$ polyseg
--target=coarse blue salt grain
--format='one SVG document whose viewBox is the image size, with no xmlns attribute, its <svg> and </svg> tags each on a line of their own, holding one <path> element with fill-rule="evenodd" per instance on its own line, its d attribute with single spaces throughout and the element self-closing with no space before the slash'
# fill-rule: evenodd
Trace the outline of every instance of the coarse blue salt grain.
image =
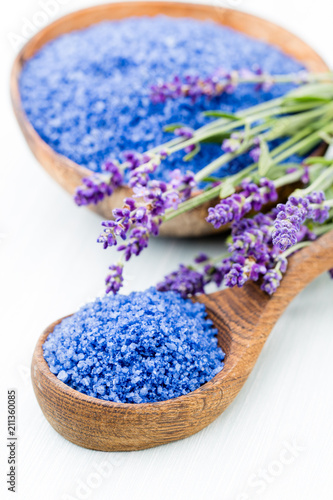
<svg viewBox="0 0 333 500">
<path fill-rule="evenodd" d="M 143 403 L 161 401 L 184 395 L 195 390 L 211 379 L 223 369 L 225 356 L 217 341 L 217 331 L 207 317 L 204 305 L 184 299 L 174 292 L 158 292 L 154 287 L 142 292 L 134 292 L 129 295 L 105 296 L 83 306 L 79 311 L 56 326 L 43 345 L 44 356 L 52 372 L 62 381 L 74 389 L 91 396 L 105 400 L 126 403 Z M 115 317 L 114 311 L 119 312 Z"/>
<path fill-rule="evenodd" d="M 61 370 L 58 374 L 58 376 L 59 380 L 60 380 L 65 383 L 68 380 L 69 376 L 67 372 L 63 370 Z"/>
<path fill-rule="evenodd" d="M 210 101 L 204 98 L 198 100 L 194 105 L 185 98 L 156 105 L 151 102 L 149 96 L 150 86 L 160 80 L 167 81 L 175 74 L 197 73 L 204 77 L 210 75 L 218 68 L 234 69 L 249 68 L 258 63 L 265 72 L 282 74 L 300 71 L 303 66 L 277 48 L 210 21 L 199 21 L 191 19 L 172 19 L 162 15 L 155 18 L 131 18 L 114 22 L 104 22 L 82 30 L 63 35 L 47 44 L 26 63 L 21 73 L 20 90 L 24 109 L 30 121 L 41 137 L 57 152 L 94 171 L 100 171 L 104 161 L 110 157 L 118 157 L 125 149 L 133 149 L 141 152 L 164 142 L 171 137 L 162 130 L 166 124 L 182 122 L 193 128 L 203 125 L 206 119 L 200 113 L 208 109 L 222 109 L 228 112 L 234 112 L 281 95 L 290 89 L 292 85 L 275 85 L 267 92 L 256 92 L 252 84 L 240 85 L 233 94 L 225 94 Z M 196 173 L 215 156 L 220 154 L 220 145 L 206 144 L 190 164 L 190 168 Z M 155 175 L 160 179 L 169 180 L 169 171 L 177 167 L 184 172 L 189 168 L 189 164 L 182 161 L 182 152 L 166 161 Z M 220 169 L 221 175 L 238 171 L 250 162 L 247 154 Z"/>
</svg>

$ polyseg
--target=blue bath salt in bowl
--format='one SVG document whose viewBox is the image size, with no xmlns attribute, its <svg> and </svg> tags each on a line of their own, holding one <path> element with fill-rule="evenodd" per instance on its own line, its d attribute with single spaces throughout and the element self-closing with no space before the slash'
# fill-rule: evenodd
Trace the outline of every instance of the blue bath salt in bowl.
<svg viewBox="0 0 333 500">
<path fill-rule="evenodd" d="M 123 150 L 135 150 L 143 152 L 173 137 L 162 129 L 167 124 L 182 122 L 195 129 L 208 122 L 201 112 L 211 109 L 220 109 L 231 113 L 282 95 L 293 87 L 289 84 L 274 85 L 268 92 L 256 91 L 253 84 L 241 84 L 233 94 L 227 94 L 209 100 L 203 97 L 194 104 L 186 97 L 160 104 L 153 104 L 150 99 L 150 86 L 160 81 L 170 81 L 174 75 L 198 74 L 203 77 L 210 76 L 217 68 L 234 69 L 251 68 L 257 64 L 265 71 L 272 74 L 285 74 L 302 70 L 303 66 L 277 48 L 210 21 L 199 21 L 185 18 L 179 19 L 158 16 L 154 18 L 129 18 L 124 20 L 103 22 L 82 30 L 63 35 L 47 44 L 24 65 L 20 80 L 20 92 L 24 109 L 29 120 L 43 140 L 57 152 L 95 172 L 100 172 L 103 164 L 107 158 L 120 158 Z M 178 153 L 164 162 L 155 175 L 159 179 L 169 180 L 169 170 L 177 168 L 196 172 L 221 153 L 220 144 L 204 144 L 200 153 L 189 163 L 183 162 L 183 152 Z M 237 172 L 249 163 L 248 155 L 243 155 L 218 171 L 221 175 Z M 292 157 L 291 161 L 297 161 L 298 157 Z"/>
<path fill-rule="evenodd" d="M 142 292 L 134 292 L 129 295 L 105 296 L 85 305 L 80 310 L 57 325 L 48 337 L 43 346 L 44 356 L 52 373 L 69 386 L 87 395 L 109 401 L 125 403 L 144 403 L 162 401 L 184 395 L 197 389 L 212 378 L 223 369 L 225 355 L 218 345 L 217 332 L 211 320 L 207 318 L 204 305 L 187 300 L 174 292 L 158 292 L 154 287 Z"/>
</svg>

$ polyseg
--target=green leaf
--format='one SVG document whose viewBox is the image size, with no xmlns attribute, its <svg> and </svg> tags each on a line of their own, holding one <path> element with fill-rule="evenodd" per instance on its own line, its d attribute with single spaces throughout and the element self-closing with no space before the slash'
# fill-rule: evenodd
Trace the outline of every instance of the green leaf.
<svg viewBox="0 0 333 500">
<path fill-rule="evenodd" d="M 212 183 L 219 182 L 222 180 L 219 178 L 210 176 L 208 177 L 204 177 L 206 178 L 202 179 L 202 182 L 210 182 Z"/>
<path fill-rule="evenodd" d="M 166 132 L 173 132 L 177 129 L 183 127 L 187 126 L 186 125 L 182 123 L 176 123 L 168 125 L 167 125 L 162 129 Z"/>
<path fill-rule="evenodd" d="M 230 113 L 220 111 L 216 111 L 212 110 L 213 111 L 209 111 L 203 112 L 203 115 L 209 117 L 216 117 L 225 118 L 231 120 L 239 120 L 242 118 Z"/>
<path fill-rule="evenodd" d="M 328 98 L 312 95 L 305 96 L 307 95 L 304 96 L 294 97 L 286 97 L 285 102 L 289 104 L 291 103 L 289 102 L 295 103 L 293 102 L 300 103 L 298 102 L 304 103 L 308 103 L 308 102 L 316 104 L 319 103 L 328 103 L 332 101 Z"/>
<path fill-rule="evenodd" d="M 212 135 L 208 138 L 202 140 L 201 143 L 216 143 L 221 144 L 223 140 L 230 137 L 230 133 L 217 133 L 214 135 Z"/>
<path fill-rule="evenodd" d="M 261 138 L 260 143 L 260 147 L 261 151 L 259 160 L 258 165 L 258 169 L 259 173 L 261 176 L 265 176 L 273 164 L 274 163 L 269 151 L 268 145 L 267 145 L 266 141 Z"/>
<path fill-rule="evenodd" d="M 307 165 L 311 165 L 320 164 L 326 166 L 331 166 L 333 163 L 333 159 L 330 160 L 322 157 L 310 157 L 304 160 L 304 161 Z"/>
<path fill-rule="evenodd" d="M 223 182 L 222 187 L 220 193 L 220 198 L 226 198 L 230 196 L 235 193 L 235 187 L 233 181 L 230 179 L 228 178 Z"/>
</svg>

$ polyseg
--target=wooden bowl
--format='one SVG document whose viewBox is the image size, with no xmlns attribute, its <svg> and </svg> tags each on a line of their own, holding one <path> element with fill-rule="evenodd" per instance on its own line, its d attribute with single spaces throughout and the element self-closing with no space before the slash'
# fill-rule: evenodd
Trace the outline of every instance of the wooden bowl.
<svg viewBox="0 0 333 500">
<path fill-rule="evenodd" d="M 15 114 L 28 144 L 36 158 L 50 175 L 64 188 L 72 195 L 81 182 L 82 178 L 91 175 L 90 170 L 77 164 L 66 157 L 57 153 L 43 141 L 29 121 L 23 109 L 19 91 L 19 78 L 23 65 L 42 47 L 48 42 L 65 33 L 84 28 L 96 23 L 106 20 L 116 20 L 134 16 L 155 16 L 159 14 L 164 14 L 173 17 L 190 17 L 201 20 L 211 20 L 239 31 L 279 47 L 282 51 L 304 64 L 308 70 L 315 72 L 323 72 L 328 71 L 328 67 L 318 54 L 308 45 L 295 35 L 280 27 L 268 21 L 246 13 L 221 7 L 186 3 L 156 2 L 124 2 L 97 6 L 72 13 L 59 19 L 36 34 L 23 48 L 18 55 L 13 66 L 11 78 L 11 96 Z M 187 237 L 208 235 L 217 231 L 205 221 L 208 205 L 216 203 L 216 200 L 180 216 L 164 224 L 161 229 L 161 234 L 166 236 Z M 121 206 L 123 199 L 131 193 L 130 188 L 124 187 L 117 190 L 113 196 L 90 208 L 107 219 L 111 218 L 113 208 Z"/>
<path fill-rule="evenodd" d="M 226 364 L 223 370 L 210 381 L 194 391 L 180 397 L 156 403 L 128 404 L 111 402 L 88 396 L 71 388 L 52 374 L 45 360 L 42 347 L 47 337 L 64 318 L 48 326 L 39 339 L 34 352 L 31 369 L 33 388 L 39 404 L 46 418 L 55 430 L 69 441 L 86 448 L 103 451 L 129 451 L 149 448 L 185 438 L 200 431 L 218 417 L 236 396 L 237 392 L 224 393 L 225 385 L 224 378 L 231 369 L 241 381 L 239 368 L 234 369 L 234 354 L 230 356 L 231 343 L 238 344 L 233 342 L 227 330 L 219 329 L 219 344 L 226 354 Z"/>
</svg>

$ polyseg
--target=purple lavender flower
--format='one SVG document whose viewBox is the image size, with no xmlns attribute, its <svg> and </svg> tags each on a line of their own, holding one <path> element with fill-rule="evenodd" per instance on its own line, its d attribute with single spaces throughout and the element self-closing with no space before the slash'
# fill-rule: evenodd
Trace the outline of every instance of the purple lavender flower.
<svg viewBox="0 0 333 500">
<path fill-rule="evenodd" d="M 90 204 L 97 204 L 107 196 L 111 196 L 116 188 L 122 184 L 123 180 L 123 175 L 119 168 L 119 164 L 117 162 L 109 160 L 103 166 L 104 173 L 98 175 L 94 174 L 81 180 L 83 185 L 77 188 L 74 197 L 74 201 L 78 206 L 82 206 Z"/>
<path fill-rule="evenodd" d="M 310 181 L 310 173 L 309 166 L 305 164 L 303 164 L 304 172 L 302 177 L 301 180 L 303 184 L 308 184 Z"/>
<path fill-rule="evenodd" d="M 316 222 L 321 223 L 325 222 L 329 216 L 329 209 L 328 205 L 325 205 L 325 197 L 323 192 L 314 192 L 302 198 L 298 198 L 294 196 L 290 197 L 286 204 L 280 204 L 277 206 L 278 212 L 274 225 L 273 240 L 274 244 L 284 251 L 294 245 L 298 242 L 298 234 L 300 231 L 302 226 L 306 219 L 312 219 Z"/>
<path fill-rule="evenodd" d="M 116 225 L 117 224 L 113 221 L 104 221 L 102 224 L 105 228 L 103 232 L 99 236 L 97 240 L 98 243 L 102 243 L 103 244 L 103 248 L 106 249 L 109 247 L 116 246 L 117 244 L 117 238 L 114 229 Z"/>
<path fill-rule="evenodd" d="M 239 71 L 235 70 L 230 71 L 220 68 L 211 75 L 203 79 L 197 75 L 187 75 L 182 79 L 177 75 L 169 82 L 162 82 L 151 86 L 151 99 L 154 104 L 163 103 L 169 99 L 177 99 L 181 97 L 190 97 L 193 103 L 199 98 L 203 96 L 210 98 L 222 95 L 224 92 L 229 94 L 235 91 L 238 85 L 240 80 L 255 81 L 259 76 L 261 81 L 255 86 L 256 90 L 263 90 L 267 92 L 274 82 L 274 79 L 269 75 L 263 72 L 259 67 L 252 71 L 244 69 Z"/>
<path fill-rule="evenodd" d="M 190 139 L 192 138 L 194 134 L 194 130 L 192 128 L 188 127 L 179 127 L 174 130 L 174 133 L 176 136 L 183 137 L 186 139 Z"/>
<path fill-rule="evenodd" d="M 170 184 L 156 180 L 148 180 L 142 186 L 138 180 L 133 187 L 134 194 L 133 198 L 128 198 L 124 200 L 124 204 L 122 208 L 117 208 L 113 210 L 114 220 L 105 221 L 101 224 L 104 228 L 97 241 L 103 244 L 104 249 L 115 245 L 118 251 L 122 251 L 126 262 L 134 255 L 137 256 L 148 246 L 150 236 L 157 236 L 166 210 L 170 208 L 176 209 L 179 203 L 191 195 L 192 191 L 196 184 L 192 173 L 188 172 L 183 175 L 178 171 L 173 174 Z M 108 277 L 107 285 L 107 289 L 114 292 L 119 285 L 120 289 L 119 279 L 114 285 L 114 280 Z M 139 171 L 143 172 L 143 168 L 146 164 L 141 164 L 132 170 L 133 173 Z M 138 160 L 135 157 L 131 156 L 133 162 Z M 119 245 L 119 239 L 125 240 Z"/>
<path fill-rule="evenodd" d="M 277 210 L 273 209 L 270 213 L 266 214 L 259 213 L 252 218 L 245 218 L 233 223 L 228 249 L 229 255 L 223 258 L 220 263 L 210 260 L 207 255 L 201 254 L 196 258 L 194 266 L 187 266 L 181 265 L 178 270 L 167 276 L 164 281 L 159 284 L 159 289 L 163 291 L 168 290 L 173 290 L 179 293 L 184 297 L 202 293 L 206 285 L 213 282 L 219 287 L 223 283 L 229 287 L 242 287 L 246 282 L 261 280 L 261 288 L 270 295 L 274 293 L 280 284 L 283 274 L 287 269 L 288 261 L 279 248 L 273 244 L 272 237 Z M 304 226 L 301 226 L 297 236 L 298 241 L 315 239 L 315 235 Z M 319 196 L 313 199 L 319 201 L 323 198 Z"/>
<path fill-rule="evenodd" d="M 137 152 L 133 150 L 129 150 L 122 153 L 122 157 L 127 168 L 131 170 L 135 170 L 137 168 L 141 165 L 150 161 L 151 159 L 150 155 L 146 154 L 142 154 Z"/>
<path fill-rule="evenodd" d="M 197 147 L 197 145 L 195 144 L 191 144 L 189 145 L 184 148 L 184 152 L 188 154 L 195 150 Z"/>
<path fill-rule="evenodd" d="M 310 241 L 314 241 L 317 237 L 317 235 L 309 229 L 306 225 L 302 225 L 298 233 L 297 234 L 297 243 L 305 240 Z"/>
<path fill-rule="evenodd" d="M 238 151 L 242 144 L 244 140 L 244 136 L 242 133 L 236 132 L 231 134 L 230 138 L 226 139 L 223 140 L 221 148 L 225 153 L 234 153 Z"/>
<path fill-rule="evenodd" d="M 116 220 L 111 220 L 103 221 L 101 224 L 104 228 L 102 233 L 98 236 L 97 242 L 103 244 L 103 248 L 105 249 L 112 246 L 116 246 L 118 243 L 118 236 L 123 240 L 127 239 L 127 234 L 130 228 L 132 222 L 132 218 L 135 214 L 137 208 L 133 199 L 127 197 L 124 201 L 124 205 L 122 209 L 117 208 L 113 210 L 113 215 Z"/>
<path fill-rule="evenodd" d="M 232 287 L 236 286 L 241 287 L 248 281 L 249 277 L 245 269 L 241 264 L 237 263 L 236 263 L 232 265 L 230 270 L 225 277 L 225 285 L 228 287 Z"/>
<path fill-rule="evenodd" d="M 159 150 L 161 151 L 149 154 L 146 153 L 142 155 L 138 153 L 134 152 L 126 152 L 126 164 L 130 169 L 130 173 L 129 186 L 133 188 L 140 186 L 147 186 L 150 179 L 150 175 L 154 173 L 159 166 L 162 160 L 168 156 L 168 152 L 165 150 Z"/>
<path fill-rule="evenodd" d="M 261 289 L 270 295 L 271 295 L 276 291 L 279 286 L 283 276 L 281 271 L 278 269 L 273 268 L 275 269 L 271 269 L 264 275 L 263 280 L 263 282 L 261 286 Z"/>
<path fill-rule="evenodd" d="M 260 146 L 256 146 L 256 147 L 252 149 L 249 151 L 249 155 L 253 161 L 255 163 L 259 162 L 259 161 L 261 154 L 261 150 Z"/>
<path fill-rule="evenodd" d="M 228 249 L 230 253 L 237 252 L 240 254 L 248 255 L 251 251 L 253 255 L 257 252 L 262 253 L 264 244 L 268 245 L 271 240 L 271 236 L 270 232 L 271 226 L 267 227 L 265 226 L 259 227 L 254 223 L 252 227 L 244 228 L 236 230 L 238 224 L 234 222 L 232 232 L 232 237 L 231 241 L 228 246 Z"/>
<path fill-rule="evenodd" d="M 233 221 L 237 221 L 241 219 L 245 214 L 251 210 L 251 203 L 241 194 L 235 194 L 218 203 L 215 207 L 210 207 L 208 210 L 208 217 L 206 218 L 207 222 L 211 223 L 216 229 Z"/>
<path fill-rule="evenodd" d="M 251 219 L 242 219 L 241 221 L 233 223 L 232 227 L 231 240 L 228 245 L 228 249 L 234 260 L 246 267 L 246 271 L 250 279 L 256 281 L 260 275 L 266 273 L 266 266 L 276 257 L 276 252 L 272 244 L 272 231 L 273 217 L 269 214 L 265 215 L 260 213 Z"/>
<path fill-rule="evenodd" d="M 320 224 L 324 223 L 328 219 L 329 215 L 329 206 L 324 204 L 326 201 L 324 191 L 320 191 L 318 192 L 314 192 L 308 195 L 307 198 L 310 204 L 309 207 L 308 218 L 309 218 Z"/>
<path fill-rule="evenodd" d="M 213 224 L 216 229 L 228 223 L 241 220 L 246 214 L 252 210 L 259 211 L 263 205 L 271 201 L 276 201 L 277 197 L 277 193 L 273 182 L 265 178 L 260 180 L 260 187 L 254 183 L 245 180 L 241 185 L 242 191 L 239 193 L 234 194 L 223 200 L 214 207 L 210 207 L 208 210 L 208 216 L 206 219 L 208 222 Z"/>
<path fill-rule="evenodd" d="M 142 225 L 143 226 L 138 226 L 133 229 L 130 234 L 129 241 L 122 245 L 118 246 L 118 251 L 124 251 L 125 260 L 128 261 L 131 257 L 133 255 L 137 256 L 140 255 L 141 251 L 148 246 L 149 232 L 147 227 Z"/>
<path fill-rule="evenodd" d="M 242 286 L 249 280 L 257 281 L 263 275 L 267 272 L 267 265 L 276 258 L 275 251 L 268 246 L 271 245 L 271 231 L 268 229 L 272 227 L 274 216 L 259 214 L 252 219 L 243 219 L 237 223 L 233 223 L 232 228 L 232 241 L 229 245 L 230 256 L 223 259 L 221 263 L 217 264 L 212 264 L 206 254 L 200 254 L 195 260 L 197 268 L 181 265 L 178 270 L 166 277 L 164 281 L 159 284 L 161 290 L 168 290 L 172 289 L 184 295 L 192 295 L 196 293 L 202 293 L 202 289 L 209 283 L 214 283 L 219 287 L 223 281 L 226 286 Z M 250 234 L 251 237 L 248 245 L 238 247 L 236 240 L 245 236 L 245 241 Z M 190 277 L 191 287 L 188 283 Z M 192 283 L 196 283 L 196 288 Z M 244 236 L 247 231 L 248 235 Z"/>
<path fill-rule="evenodd" d="M 176 189 L 177 188 L 181 185 L 183 177 L 183 175 L 180 170 L 181 169 L 176 169 L 171 172 L 170 173 L 170 183 L 171 187 Z"/>
<path fill-rule="evenodd" d="M 256 281 L 263 275 L 267 272 L 267 269 L 265 265 L 261 264 L 258 263 L 253 260 L 249 262 L 247 262 L 247 263 L 249 270 L 249 279 L 253 281 Z"/>
<path fill-rule="evenodd" d="M 181 201 L 188 199 L 191 195 L 196 185 L 195 177 L 193 173 L 189 171 L 184 174 L 183 175 L 179 169 L 176 169 L 170 174 L 171 180 L 169 184 L 171 190 L 177 190 L 180 194 Z"/>
<path fill-rule="evenodd" d="M 192 172 L 188 171 L 187 173 L 183 175 L 181 183 L 179 187 L 179 193 L 180 191 L 182 201 L 184 201 L 191 197 L 193 191 L 196 186 L 195 176 Z"/>
<path fill-rule="evenodd" d="M 134 168 L 131 169 L 129 181 L 129 187 L 145 186 L 149 183 L 149 176 L 154 173 L 160 164 L 160 159 L 157 155 L 154 157 L 146 157 L 146 161 L 144 161 Z"/>
<path fill-rule="evenodd" d="M 106 293 L 111 293 L 116 294 L 123 285 L 123 266 L 120 264 L 116 265 L 111 265 L 109 268 L 110 272 L 105 281 L 106 285 Z"/>
<path fill-rule="evenodd" d="M 157 284 L 157 289 L 160 291 L 176 291 L 184 298 L 202 293 L 204 293 L 204 286 L 203 275 L 189 267 L 182 265 L 180 265 L 179 269 L 171 274 L 167 275 L 163 281 Z"/>
<path fill-rule="evenodd" d="M 236 253 L 232 258 L 239 261 L 231 265 L 230 271 L 226 274 L 224 284 L 228 287 L 233 287 L 235 286 L 242 287 L 248 280 L 257 281 L 261 275 L 265 274 L 267 270 L 263 264 L 257 263 L 255 259 L 251 256 L 240 260 Z"/>
<path fill-rule="evenodd" d="M 309 203 L 307 199 L 297 198 L 293 196 L 289 198 L 288 202 L 285 204 L 278 204 L 277 207 L 279 211 L 274 224 L 273 241 L 283 252 L 290 247 L 297 243 L 297 235 L 300 230 L 300 228 L 306 219 Z"/>
<path fill-rule="evenodd" d="M 162 82 L 155 85 L 152 85 L 150 89 L 151 93 L 150 97 L 154 104 L 163 103 L 168 99 L 176 99 L 182 95 L 182 83 L 179 77 L 175 76 L 171 82 Z"/>
<path fill-rule="evenodd" d="M 217 264 L 213 265 L 210 263 L 205 265 L 203 273 L 205 285 L 211 283 L 215 283 L 217 287 L 220 287 L 225 277 L 230 271 L 232 264 L 229 258 L 223 259 L 221 264 Z"/>
<path fill-rule="evenodd" d="M 121 185 L 123 181 L 123 174 L 120 172 L 119 167 L 119 162 L 118 162 L 114 160 L 108 160 L 103 164 L 102 171 L 107 172 L 112 175 L 112 182 L 117 186 Z"/>
<path fill-rule="evenodd" d="M 272 87 L 274 83 L 274 80 L 272 76 L 266 73 L 259 67 L 254 67 L 253 70 L 255 75 L 261 77 L 262 81 L 258 83 L 257 84 L 255 88 L 256 91 L 261 91 L 268 92 Z"/>
<path fill-rule="evenodd" d="M 253 206 L 254 210 L 260 210 L 262 206 L 268 203 L 276 202 L 278 198 L 278 194 L 276 190 L 274 182 L 266 178 L 262 178 L 260 181 L 261 191 L 261 205 L 259 209 L 257 209 Z"/>
<path fill-rule="evenodd" d="M 182 137 L 186 140 L 188 140 L 192 139 L 194 135 L 194 131 L 192 128 L 188 127 L 179 127 L 174 130 L 175 135 L 181 137 Z M 184 148 L 185 153 L 190 153 L 195 150 L 198 146 L 195 144 L 190 144 Z"/>
<path fill-rule="evenodd" d="M 205 262 L 209 260 L 209 259 L 208 255 L 204 253 L 200 253 L 194 260 L 194 262 L 199 264 Z"/>
<path fill-rule="evenodd" d="M 177 191 L 175 190 L 167 193 L 165 197 L 165 207 L 168 208 L 172 208 L 173 210 L 177 210 L 181 200 L 180 195 L 181 194 Z"/>
</svg>

